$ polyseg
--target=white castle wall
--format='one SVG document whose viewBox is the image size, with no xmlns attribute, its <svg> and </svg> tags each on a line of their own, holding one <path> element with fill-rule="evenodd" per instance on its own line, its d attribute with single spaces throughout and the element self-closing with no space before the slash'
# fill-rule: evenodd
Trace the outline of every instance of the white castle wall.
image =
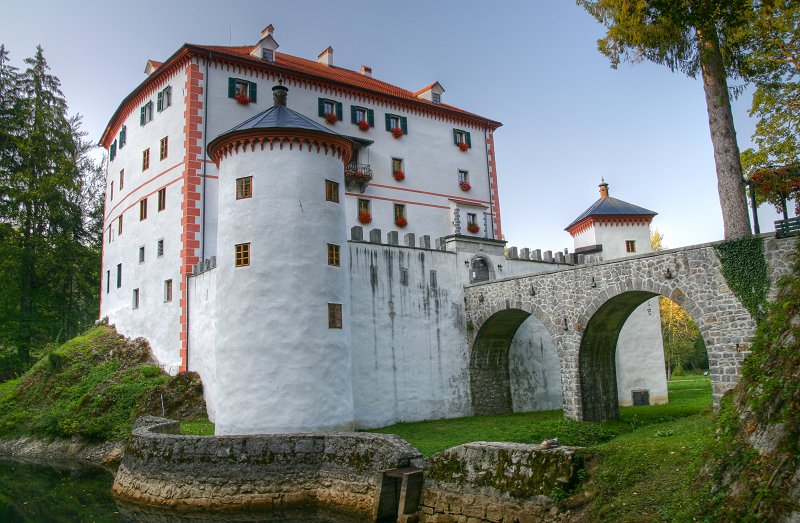
<svg viewBox="0 0 800 523">
<path fill-rule="evenodd" d="M 616 362 L 618 397 L 620 405 L 627 406 L 634 404 L 631 391 L 635 389 L 648 389 L 650 404 L 662 404 L 668 402 L 668 395 L 660 317 L 659 298 L 657 297 L 649 300 L 637 308 L 626 321 L 621 331 L 617 345 Z"/>
<path fill-rule="evenodd" d="M 329 155 L 295 148 L 259 149 L 226 156 L 220 163 L 217 275 L 217 321 L 216 378 L 220 392 L 215 417 L 217 435 L 353 429 L 353 407 L 349 313 L 350 288 L 347 282 L 348 259 L 343 205 L 324 201 L 324 179 L 343 181 L 342 159 Z M 253 198 L 235 200 L 235 177 L 253 175 Z M 251 242 L 251 266 L 234 268 L 235 244 Z M 328 328 L 328 303 L 343 303 L 343 329 Z M 342 245 L 342 267 L 327 266 L 327 243 Z"/>
<path fill-rule="evenodd" d="M 184 151 L 184 102 L 183 91 L 186 79 L 185 71 L 180 70 L 159 86 L 159 91 L 168 85 L 172 86 L 172 105 L 161 112 L 156 111 L 156 92 L 148 97 L 153 103 L 153 120 L 141 127 L 138 105 L 124 121 L 127 128 L 127 143 L 108 164 L 106 187 L 101 298 L 102 302 L 100 316 L 107 316 L 122 334 L 131 337 L 146 337 L 160 363 L 170 373 L 177 373 L 180 363 L 180 274 L 181 194 Z M 146 196 L 148 200 L 148 217 L 143 222 L 139 220 L 139 200 Z M 157 190 L 166 186 L 166 209 L 157 211 Z M 162 161 L 159 157 L 160 138 L 168 136 L 168 157 Z M 172 301 L 164 302 L 164 280 L 172 279 Z M 142 152 L 150 147 L 150 168 L 142 172 Z M 122 263 L 122 286 L 116 289 L 116 271 L 118 263 Z M 134 288 L 139 288 L 139 309 L 131 309 Z M 157 241 L 164 238 L 164 256 L 157 257 Z M 124 190 L 119 190 L 119 173 L 123 168 L 125 172 Z M 124 213 L 122 235 L 118 234 L 117 217 Z M 145 249 L 145 262 L 139 264 L 139 249 L 143 245 Z M 110 270 L 110 287 L 106 293 L 106 272 Z M 114 181 L 114 196 L 112 201 L 110 185 Z M 109 227 L 112 240 L 109 244 Z"/>
<path fill-rule="evenodd" d="M 212 422 L 216 419 L 217 407 L 219 399 L 219 389 L 216 377 L 217 308 L 216 283 L 216 270 L 212 269 L 188 278 L 190 322 L 189 335 L 189 350 L 188 369 L 199 373 L 203 383 L 203 390 L 208 416 Z"/>
<path fill-rule="evenodd" d="M 509 349 L 509 373 L 513 412 L 525 412 L 561 409 L 563 403 L 560 364 L 552 338 L 544 326 L 537 318 L 531 316 L 524 321 L 515 334 Z"/>
</svg>

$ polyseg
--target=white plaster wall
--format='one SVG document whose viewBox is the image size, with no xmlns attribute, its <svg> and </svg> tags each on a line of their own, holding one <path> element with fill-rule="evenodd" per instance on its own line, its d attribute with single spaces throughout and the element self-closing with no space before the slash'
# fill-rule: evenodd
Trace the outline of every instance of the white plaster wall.
<svg viewBox="0 0 800 523">
<path fill-rule="evenodd" d="M 574 250 L 581 248 L 595 245 L 599 243 L 596 238 L 595 227 L 590 227 L 585 229 L 579 233 L 573 236 L 574 242 Z M 605 255 L 605 252 L 601 252 L 596 254 L 601 257 Z"/>
<path fill-rule="evenodd" d="M 650 404 L 662 404 L 668 402 L 668 395 L 660 319 L 659 298 L 655 297 L 642 304 L 628 318 L 621 331 L 617 345 L 616 362 L 618 397 L 620 405 L 627 406 L 633 404 L 631 390 L 636 389 L 649 389 Z"/>
<path fill-rule="evenodd" d="M 216 434 L 237 434 L 304 431 L 347 430 L 353 429 L 353 410 L 349 316 L 350 290 L 347 280 L 348 255 L 343 205 L 324 201 L 324 179 L 343 180 L 342 160 L 332 156 L 297 149 L 243 151 L 228 157 L 220 163 L 217 275 L 217 378 L 219 398 L 216 416 Z M 235 177 L 253 175 L 253 198 L 235 200 Z M 234 268 L 235 244 L 251 242 L 251 266 Z M 328 329 L 328 303 L 343 303 L 343 329 Z M 341 245 L 342 267 L 327 266 L 327 242 Z"/>
<path fill-rule="evenodd" d="M 650 241 L 650 230 L 648 225 L 614 225 L 601 223 L 594 226 L 597 244 L 603 244 L 603 250 L 599 254 L 603 260 L 611 260 L 637 254 L 647 253 L 652 251 Z M 626 251 L 626 240 L 632 240 L 636 241 L 636 253 L 630 253 Z"/>
<path fill-rule="evenodd" d="M 562 409 L 563 401 L 560 365 L 556 349 L 551 337 L 542 323 L 535 316 L 530 316 L 522 323 L 514 337 L 509 349 L 509 374 L 513 412 L 526 412 Z"/>
<path fill-rule="evenodd" d="M 189 370 L 197 372 L 201 377 L 203 384 L 203 391 L 209 418 L 212 422 L 216 419 L 219 389 L 216 379 L 216 322 L 217 316 L 216 299 L 216 268 L 188 278 L 189 310 L 189 337 L 188 344 L 189 348 L 188 365 Z"/>
<path fill-rule="evenodd" d="M 453 266 L 457 262 L 455 252 L 414 249 L 350 242 L 350 274 L 352 289 L 353 386 L 356 426 L 360 428 L 374 428 L 398 422 L 464 416 L 471 414 L 467 351 L 462 282 Z M 400 267 L 408 269 L 408 286 L 401 285 Z M 430 270 L 436 270 L 438 287 L 431 287 Z M 375 267 L 375 278 L 371 277 L 371 267 Z"/>
<path fill-rule="evenodd" d="M 393 230 L 437 237 L 451 234 L 452 219 L 449 213 L 450 199 L 473 199 L 489 207 L 490 195 L 485 131 L 481 129 L 409 112 L 392 105 L 340 92 L 331 92 L 288 80 L 284 83 L 289 89 L 287 106 L 343 135 L 358 137 L 374 141 L 361 156 L 361 162 L 371 164 L 374 178 L 363 194 L 351 187 L 345 200 L 348 228 L 357 224 L 357 198 L 371 199 L 373 223 L 369 225 L 387 232 Z M 224 65 L 210 67 L 208 78 L 208 141 L 273 105 L 271 88 L 277 84 L 277 78 L 262 74 L 253 75 L 246 71 Z M 256 103 L 244 106 L 227 97 L 229 76 L 257 82 L 258 95 Z M 318 115 L 318 101 L 320 97 L 342 102 L 343 120 L 331 125 Z M 374 109 L 375 126 L 365 132 L 350 122 L 350 105 Z M 405 116 L 408 120 L 408 134 L 396 139 L 385 128 L 385 113 Z M 453 142 L 453 127 L 471 132 L 472 148 L 463 153 Z M 393 202 L 406 204 L 408 226 L 402 230 L 394 226 Z M 406 177 L 402 182 L 394 181 L 391 170 L 391 157 L 403 158 Z M 458 184 L 458 169 L 468 170 L 471 187 L 469 192 L 461 191 Z"/>
<path fill-rule="evenodd" d="M 158 86 L 158 90 L 172 85 L 172 105 L 161 112 L 156 111 L 156 91 L 149 96 L 154 108 L 153 119 L 144 126 L 140 125 L 138 105 L 126 118 L 127 143 L 109 163 L 107 172 L 101 295 L 102 302 L 100 315 L 109 317 L 120 333 L 130 337 L 142 336 L 148 339 L 157 359 L 168 372 L 177 373 L 180 363 L 180 287 L 181 181 L 184 153 L 184 101 L 185 71 L 181 70 Z M 166 186 L 166 210 L 157 212 L 157 190 Z M 148 200 L 148 217 L 143 222 L 139 220 L 139 200 L 146 196 Z M 163 160 L 159 160 L 159 141 L 168 135 L 168 157 Z M 164 282 L 172 278 L 173 293 L 172 302 L 164 302 Z M 150 147 L 150 168 L 142 172 L 142 151 Z M 140 288 L 139 309 L 132 310 L 132 295 L 135 288 Z M 122 262 L 122 286 L 116 289 L 116 265 Z M 157 242 L 162 237 L 165 241 L 163 257 L 157 257 Z M 119 191 L 119 173 L 125 169 L 125 189 Z M 122 235 L 118 235 L 117 218 L 124 213 Z M 145 246 L 145 263 L 139 263 L 139 246 Z M 106 271 L 110 271 L 110 287 L 106 292 Z M 112 201 L 109 187 L 114 180 L 114 196 Z M 109 244 L 109 227 L 112 239 Z"/>
</svg>

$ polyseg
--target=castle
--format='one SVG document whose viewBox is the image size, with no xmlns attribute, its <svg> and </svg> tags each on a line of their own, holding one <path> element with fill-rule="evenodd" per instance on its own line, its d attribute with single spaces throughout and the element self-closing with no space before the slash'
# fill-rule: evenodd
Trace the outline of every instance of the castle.
<svg viewBox="0 0 800 523">
<path fill-rule="evenodd" d="M 570 264 L 649 251 L 649 225 L 654 213 L 608 196 L 607 185 L 601 184 L 601 198 L 566 229 L 575 237 L 575 253 L 506 249 L 503 241 L 493 136 L 500 123 L 444 103 L 444 89 L 437 81 L 415 93 L 377 80 L 366 65 L 358 72 L 336 67 L 330 46 L 313 61 L 280 53 L 270 24 L 255 45 L 230 47 L 185 44 L 163 62 L 147 61 L 147 78 L 122 101 L 100 140 L 108 151 L 100 311 L 123 335 L 147 337 L 158 361 L 170 372 L 198 371 L 203 380 L 208 412 L 219 434 L 337 430 L 383 426 L 394 422 L 471 415 L 474 409 L 468 370 L 471 327 L 464 317 L 464 286 L 471 283 L 563 268 Z M 562 402 L 558 356 L 546 330 L 532 316 L 521 325 L 510 348 L 509 373 L 514 411 L 558 409 Z M 631 404 L 632 390 L 648 389 L 651 403 L 667 401 L 657 298 L 637 308 L 620 335 L 617 362 L 620 403 Z M 659 343 L 641 344 L 642 336 Z"/>
</svg>

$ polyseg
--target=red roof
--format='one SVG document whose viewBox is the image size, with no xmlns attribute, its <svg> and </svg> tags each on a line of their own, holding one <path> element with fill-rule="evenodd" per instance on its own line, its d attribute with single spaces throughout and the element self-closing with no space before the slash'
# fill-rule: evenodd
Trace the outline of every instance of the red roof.
<svg viewBox="0 0 800 523">
<path fill-rule="evenodd" d="M 380 95 L 386 96 L 410 103 L 430 111 L 448 114 L 452 117 L 459 117 L 477 121 L 494 129 L 503 124 L 448 104 L 434 104 L 430 101 L 417 97 L 414 92 L 404 89 L 348 69 L 332 66 L 282 53 L 275 53 L 275 62 L 266 62 L 249 54 L 254 46 L 216 46 L 189 44 L 184 44 L 130 94 L 123 101 L 109 122 L 100 143 L 110 140 L 115 121 L 119 117 L 126 102 L 135 98 L 137 94 L 169 69 L 167 66 L 187 55 L 211 53 L 210 58 L 216 58 L 220 60 L 227 58 L 259 68 L 273 71 L 278 74 L 282 72 L 320 80 L 326 83 Z"/>
</svg>

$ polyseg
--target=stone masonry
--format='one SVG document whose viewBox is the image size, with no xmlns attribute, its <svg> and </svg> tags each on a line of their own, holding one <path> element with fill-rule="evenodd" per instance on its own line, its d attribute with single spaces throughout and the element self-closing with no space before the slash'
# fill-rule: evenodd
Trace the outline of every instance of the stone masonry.
<svg viewBox="0 0 800 523">
<path fill-rule="evenodd" d="M 666 296 L 680 305 L 696 322 L 706 344 L 715 406 L 724 393 L 736 384 L 740 363 L 748 351 L 755 327 L 753 319 L 730 289 L 721 272 L 721 264 L 712 244 L 703 244 L 545 273 L 469 285 L 465 290 L 467 317 L 474 327 L 471 331 L 471 381 L 474 406 L 477 414 L 501 410 L 508 394 L 507 377 L 507 350 L 516 329 L 529 315 L 534 315 L 544 325 L 554 341 L 560 360 L 565 416 L 578 420 L 606 419 L 615 416 L 616 400 L 609 389 L 595 386 L 598 376 L 592 375 L 608 368 L 608 353 L 613 357 L 619 331 L 632 310 L 652 296 Z M 772 282 L 789 271 L 795 240 L 764 237 L 764 248 Z M 607 382 L 614 376 L 598 377 Z"/>
</svg>

